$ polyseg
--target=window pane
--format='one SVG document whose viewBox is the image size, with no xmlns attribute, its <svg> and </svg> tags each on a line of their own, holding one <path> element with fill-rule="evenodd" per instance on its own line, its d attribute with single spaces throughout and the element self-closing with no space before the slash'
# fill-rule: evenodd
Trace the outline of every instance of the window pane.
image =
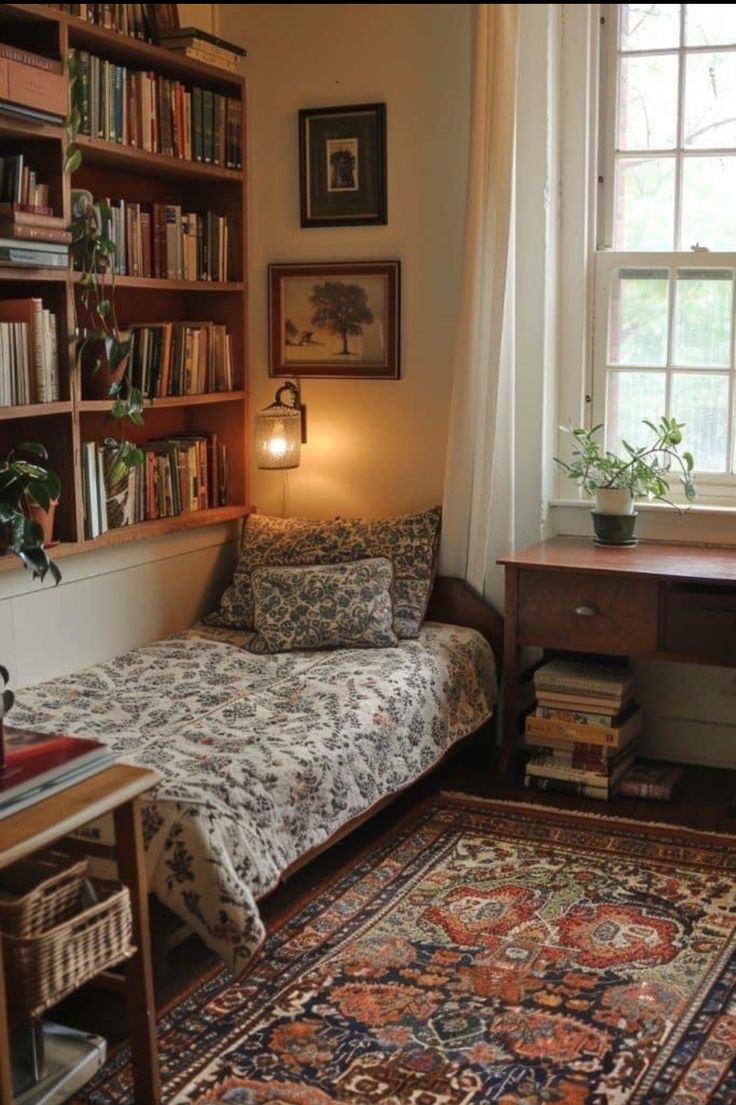
<svg viewBox="0 0 736 1105">
<path fill-rule="evenodd" d="M 620 4 L 620 42 L 622 50 L 633 50 L 658 49 L 680 46 L 680 4 L 644 4 Z"/>
<path fill-rule="evenodd" d="M 683 166 L 683 203 L 681 249 L 688 251 L 695 243 L 713 250 L 732 251 L 736 248 L 736 157 L 732 156 L 717 157 L 686 157 Z"/>
<path fill-rule="evenodd" d="M 685 37 L 687 45 L 691 46 L 736 44 L 736 9 L 733 4 L 703 4 L 697 3 L 686 5 L 686 30 Z"/>
<path fill-rule="evenodd" d="M 675 172 L 675 158 L 645 159 L 619 158 L 616 167 L 614 248 L 624 250 L 671 250 L 673 246 Z"/>
<path fill-rule="evenodd" d="M 667 149 L 676 146 L 677 122 L 678 61 L 676 55 L 623 57 L 620 63 L 618 117 L 618 146 L 624 150 Z"/>
<path fill-rule="evenodd" d="M 736 146 L 736 118 L 733 113 L 736 100 L 736 52 L 687 55 L 685 89 L 686 95 L 684 133 L 684 145 L 693 148 L 719 148 Z"/>
<path fill-rule="evenodd" d="M 668 303 L 668 270 L 639 270 L 625 269 L 613 274 L 610 294 L 609 349 L 608 360 L 609 364 L 665 366 L 667 355 Z"/>
<path fill-rule="evenodd" d="M 732 272 L 717 273 L 700 270 L 679 271 L 676 285 L 674 362 L 681 366 L 729 367 L 731 363 L 731 330 L 733 279 Z"/>
<path fill-rule="evenodd" d="M 651 432 L 641 422 L 645 418 L 656 422 L 665 411 L 666 397 L 665 372 L 644 372 L 610 371 L 607 376 L 606 431 L 606 448 L 615 451 L 620 449 L 622 439 L 635 446 L 646 444 L 651 438 Z"/>
<path fill-rule="evenodd" d="M 672 379 L 671 412 L 679 421 L 687 423 L 683 432 L 683 448 L 693 452 L 696 472 L 725 472 L 727 461 L 727 429 L 729 409 L 729 388 L 728 377 L 724 375 L 693 373 L 674 373 Z"/>
</svg>

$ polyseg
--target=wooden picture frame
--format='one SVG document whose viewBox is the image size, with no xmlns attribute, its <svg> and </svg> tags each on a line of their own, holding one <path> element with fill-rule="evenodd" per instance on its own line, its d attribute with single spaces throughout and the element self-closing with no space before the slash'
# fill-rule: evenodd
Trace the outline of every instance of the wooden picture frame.
<svg viewBox="0 0 736 1105">
<path fill-rule="evenodd" d="M 269 372 L 272 377 L 300 377 L 366 379 L 400 379 L 400 261 L 379 262 L 299 263 L 270 264 L 268 272 L 269 296 Z"/>
<path fill-rule="evenodd" d="M 301 225 L 304 228 L 387 224 L 386 111 L 385 102 L 359 105 L 303 109 L 299 113 Z"/>
</svg>

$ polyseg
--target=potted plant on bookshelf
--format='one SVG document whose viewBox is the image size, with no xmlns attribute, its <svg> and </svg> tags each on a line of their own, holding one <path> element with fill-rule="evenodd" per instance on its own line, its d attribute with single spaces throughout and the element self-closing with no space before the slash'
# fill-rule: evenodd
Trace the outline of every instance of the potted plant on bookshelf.
<svg viewBox="0 0 736 1105">
<path fill-rule="evenodd" d="M 32 506 L 48 511 L 54 500 L 58 499 L 61 484 L 58 475 L 45 465 L 49 455 L 41 443 L 27 442 L 10 451 L 4 460 L 0 462 L 0 551 L 16 555 L 36 579 L 43 580 L 49 574 L 57 585 L 61 578 L 59 570 L 51 560 L 45 547 L 42 526 L 30 515 Z M 6 688 L 10 677 L 7 668 L 0 666 L 0 771 L 4 764 L 4 739 L 3 728 L 4 718 L 13 705 L 13 693 Z"/>
<path fill-rule="evenodd" d="M 636 500 L 643 497 L 667 503 L 677 509 L 681 509 L 669 497 L 673 469 L 677 471 L 687 503 L 695 500 L 694 459 L 690 452 L 680 450 L 684 425 L 672 417 L 662 416 L 657 424 L 647 418 L 641 422 L 649 430 L 650 442 L 636 447 L 622 440 L 622 453 L 615 453 L 604 449 L 596 438 L 602 428 L 601 423 L 588 430 L 582 427 L 569 429 L 574 441 L 570 462 L 555 457 L 555 461 L 586 493 L 595 497 L 595 508 L 592 512 L 596 544 L 606 546 L 628 546 L 636 543 L 635 530 L 637 515 L 635 508 Z"/>
</svg>

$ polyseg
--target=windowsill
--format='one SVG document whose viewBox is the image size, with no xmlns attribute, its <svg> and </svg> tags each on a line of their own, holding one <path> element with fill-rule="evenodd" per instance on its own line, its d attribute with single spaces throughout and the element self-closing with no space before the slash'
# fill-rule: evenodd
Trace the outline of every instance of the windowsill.
<svg viewBox="0 0 736 1105">
<path fill-rule="evenodd" d="M 647 502 L 637 505 L 637 535 L 640 539 L 645 540 L 706 546 L 736 547 L 736 506 L 699 503 L 677 511 L 666 504 Z M 578 536 L 589 536 L 592 529 L 590 514 L 593 504 L 592 500 L 567 499 L 559 498 L 549 501 L 549 526 L 547 532 L 551 534 Z"/>
<path fill-rule="evenodd" d="M 665 503 L 651 502 L 636 503 L 636 513 L 670 514 L 676 518 L 682 518 L 691 514 L 709 516 L 736 516 L 736 502 L 732 505 L 717 505 L 713 503 L 677 504 L 677 510 Z M 550 500 L 548 505 L 552 508 L 566 508 L 583 509 L 589 512 L 593 509 L 593 500 L 566 499 L 556 498 Z"/>
</svg>

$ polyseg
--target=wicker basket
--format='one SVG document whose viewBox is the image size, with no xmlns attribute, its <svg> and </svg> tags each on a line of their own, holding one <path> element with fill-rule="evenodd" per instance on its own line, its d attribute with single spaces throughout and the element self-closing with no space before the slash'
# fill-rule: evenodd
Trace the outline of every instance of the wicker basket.
<svg viewBox="0 0 736 1105">
<path fill-rule="evenodd" d="M 33 861 L 16 864 L 6 869 L 0 876 L 0 892 L 10 892 L 13 900 L 0 900 L 0 933 L 15 937 L 28 937 L 37 935 L 67 919 L 78 909 L 84 880 L 87 873 L 87 861 L 83 859 L 73 864 L 67 857 L 52 852 Z"/>
<path fill-rule="evenodd" d="M 134 954 L 130 900 L 128 888 L 108 884 L 99 901 L 90 907 L 79 910 L 71 917 L 47 931 L 28 937 L 3 936 L 2 942 L 7 985 L 8 1011 L 13 1022 L 40 1014 L 93 977 Z"/>
</svg>

